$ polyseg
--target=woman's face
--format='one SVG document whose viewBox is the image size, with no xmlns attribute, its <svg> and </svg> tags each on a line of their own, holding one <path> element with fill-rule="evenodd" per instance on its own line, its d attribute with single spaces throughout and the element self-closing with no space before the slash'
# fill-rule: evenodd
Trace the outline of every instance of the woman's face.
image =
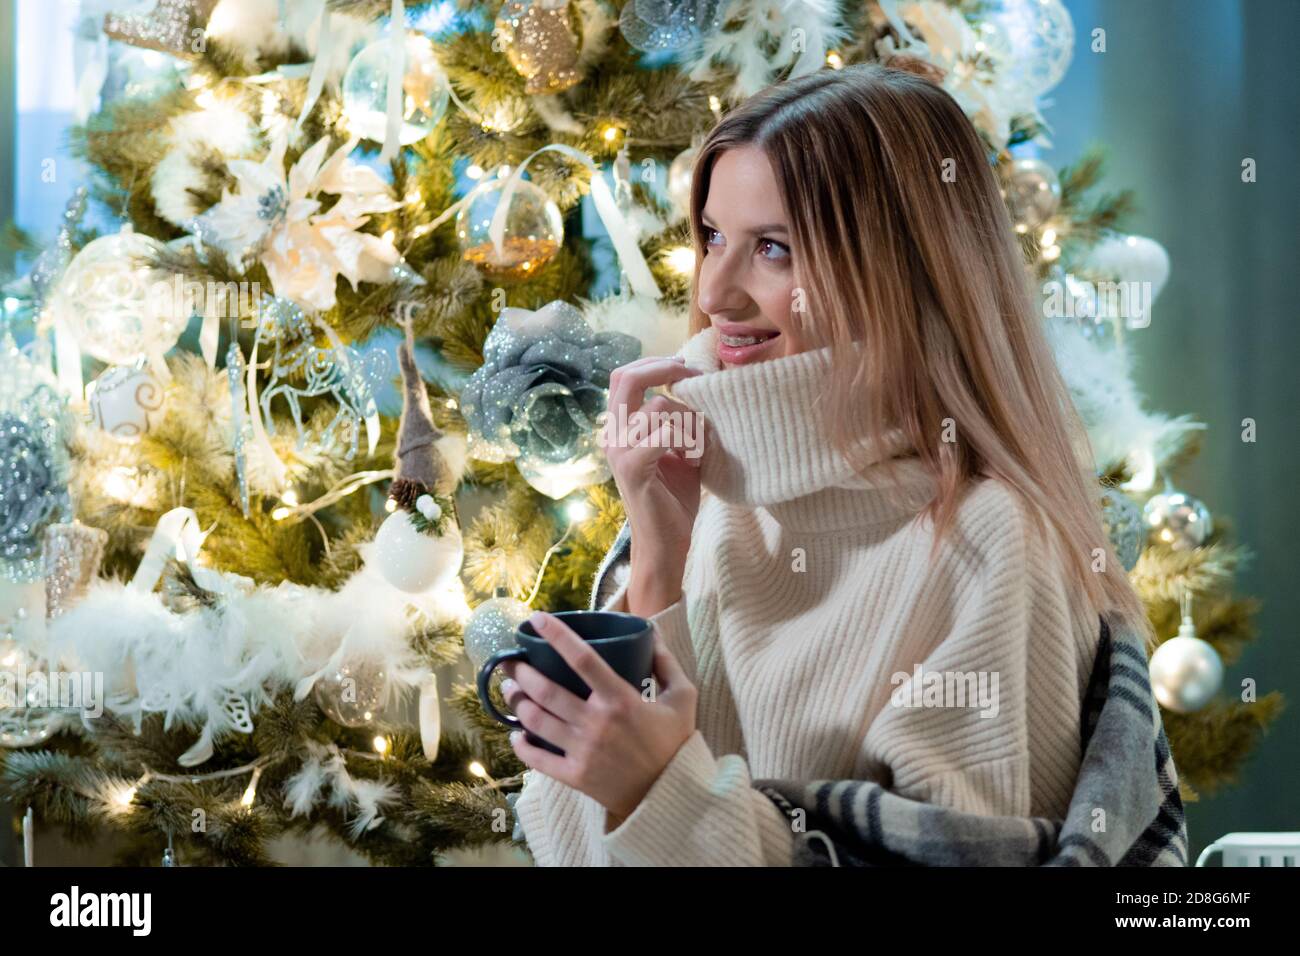
<svg viewBox="0 0 1300 956">
<path fill-rule="evenodd" d="M 718 333 L 718 357 L 724 368 L 791 355 L 803 350 L 798 341 L 793 311 L 797 304 L 790 231 L 773 170 L 765 154 L 757 147 L 747 146 L 726 150 L 714 161 L 702 220 L 705 249 L 696 291 L 697 303 Z"/>
</svg>

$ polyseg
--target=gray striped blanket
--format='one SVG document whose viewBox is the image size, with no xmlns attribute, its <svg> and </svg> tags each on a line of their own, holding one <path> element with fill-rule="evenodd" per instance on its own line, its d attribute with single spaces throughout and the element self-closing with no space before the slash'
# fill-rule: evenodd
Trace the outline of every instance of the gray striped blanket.
<svg viewBox="0 0 1300 956">
<path fill-rule="evenodd" d="M 796 833 L 792 866 L 1187 866 L 1188 840 L 1176 772 L 1149 680 L 1147 655 L 1136 635 L 1112 628 L 1102 616 L 1098 652 L 1081 710 L 1082 765 L 1065 819 L 979 816 L 904 798 L 871 781 L 758 779 L 751 782 L 789 816 Z M 596 574 L 589 608 L 598 609 L 616 589 L 614 570 L 630 559 L 630 529 L 626 522 Z"/>
</svg>

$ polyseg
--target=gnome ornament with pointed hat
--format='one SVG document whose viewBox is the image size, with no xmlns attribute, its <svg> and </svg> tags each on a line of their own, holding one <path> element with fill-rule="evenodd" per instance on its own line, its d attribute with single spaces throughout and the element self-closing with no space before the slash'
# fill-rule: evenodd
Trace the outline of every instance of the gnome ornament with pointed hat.
<svg viewBox="0 0 1300 956">
<path fill-rule="evenodd" d="M 435 444 L 442 435 L 433 422 L 426 389 L 415 362 L 413 334 L 408 324 L 398 355 L 403 381 L 403 410 L 398 431 L 395 477 L 389 492 L 393 511 L 377 532 L 370 561 L 392 586 L 407 593 L 422 593 L 445 586 L 459 571 L 463 558 L 463 543 L 454 508 L 453 489 L 444 487 L 449 476 Z"/>
</svg>

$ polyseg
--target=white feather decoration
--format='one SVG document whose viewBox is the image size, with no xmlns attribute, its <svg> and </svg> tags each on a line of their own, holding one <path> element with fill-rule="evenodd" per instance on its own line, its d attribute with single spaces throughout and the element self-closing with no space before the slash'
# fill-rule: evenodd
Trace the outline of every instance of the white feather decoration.
<svg viewBox="0 0 1300 956">
<path fill-rule="evenodd" d="M 309 814 L 319 801 L 327 779 L 326 770 L 318 753 L 312 753 L 304 762 L 301 768 L 286 781 L 284 807 L 290 810 L 290 817 L 296 817 Z M 320 746 L 309 741 L 308 746 L 314 749 Z"/>
<path fill-rule="evenodd" d="M 723 29 L 708 35 L 681 57 L 683 71 L 696 82 L 711 78 L 716 67 L 734 75 L 728 97 L 734 102 L 743 100 L 762 90 L 788 71 L 792 77 L 820 69 L 824 64 L 827 50 L 843 41 L 849 33 L 841 21 L 840 0 L 733 0 L 724 17 L 724 23 L 737 24 L 733 29 Z"/>
<path fill-rule="evenodd" d="M 642 342 L 642 357 L 674 354 L 688 338 L 688 318 L 685 309 L 673 307 L 664 300 L 654 300 L 647 297 L 633 295 L 625 299 L 617 295 L 593 302 L 584 302 L 582 308 L 583 316 L 595 332 L 614 331 L 632 335 Z"/>
<path fill-rule="evenodd" d="M 1124 346 L 1107 347 L 1085 338 L 1062 322 L 1048 321 L 1045 327 L 1059 367 L 1070 391 L 1071 397 L 1087 429 L 1097 465 L 1104 469 L 1126 460 L 1135 473 L 1143 472 L 1151 463 L 1164 461 L 1184 443 L 1188 433 L 1207 427 L 1188 416 L 1173 418 L 1145 410 L 1133 381 L 1130 355 Z"/>
</svg>

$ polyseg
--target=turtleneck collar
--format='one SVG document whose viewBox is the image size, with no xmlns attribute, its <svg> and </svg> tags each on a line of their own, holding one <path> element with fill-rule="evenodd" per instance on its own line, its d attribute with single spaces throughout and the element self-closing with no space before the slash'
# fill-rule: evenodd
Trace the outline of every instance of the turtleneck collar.
<svg viewBox="0 0 1300 956">
<path fill-rule="evenodd" d="M 717 331 L 710 326 L 691 337 L 676 354 L 685 358 L 687 366 L 705 373 L 677 383 L 668 390 L 673 398 L 702 413 L 708 425 L 701 462 L 702 488 L 733 505 L 765 508 L 784 526 L 807 531 L 829 531 L 894 520 L 916 513 L 933 493 L 933 483 L 897 429 L 889 433 L 885 442 L 871 453 L 866 475 L 858 475 L 845 457 L 831 447 L 818 394 L 829 371 L 831 346 L 742 366 L 724 367 L 717 357 Z M 899 457 L 899 486 L 911 492 L 904 502 L 890 502 L 884 492 L 888 479 L 879 461 Z"/>
</svg>

